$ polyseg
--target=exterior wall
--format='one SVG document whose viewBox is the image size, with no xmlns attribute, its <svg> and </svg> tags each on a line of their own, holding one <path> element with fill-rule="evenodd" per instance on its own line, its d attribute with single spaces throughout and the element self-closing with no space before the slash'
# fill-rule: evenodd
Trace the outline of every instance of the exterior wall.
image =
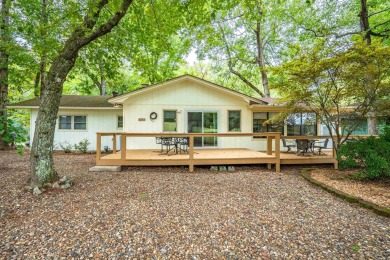
<svg viewBox="0 0 390 260">
<path fill-rule="evenodd" d="M 57 121 L 54 139 L 54 149 L 61 150 L 60 144 L 67 142 L 72 145 L 76 144 L 85 139 L 89 139 L 90 143 L 88 150 L 96 150 L 96 132 L 122 132 L 122 129 L 117 129 L 117 116 L 122 115 L 122 109 L 60 109 L 58 115 L 81 116 L 87 116 L 87 123 L 86 130 L 62 130 L 58 129 L 58 118 Z M 33 139 L 35 128 L 35 122 L 37 118 L 38 110 L 36 109 L 32 109 L 30 119 L 30 140 L 33 141 Z M 102 137 L 102 147 L 107 146 L 112 149 L 112 137 Z"/>
<path fill-rule="evenodd" d="M 228 110 L 241 110 L 241 132 L 248 133 L 252 132 L 252 112 L 249 108 L 248 103 L 240 97 L 188 80 L 165 86 L 130 97 L 125 101 L 123 106 L 124 116 L 124 132 L 146 133 L 163 133 L 163 110 L 177 110 L 177 133 L 187 133 L 187 112 L 218 112 L 218 117 L 217 124 L 219 133 L 223 133 L 228 132 Z M 229 137 L 218 139 L 218 148 L 249 148 L 259 150 L 265 150 L 265 140 L 254 140 L 250 137 L 236 138 Z M 155 142 L 155 138 L 127 138 L 127 149 L 155 149 L 159 147 Z M 155 111 L 158 117 L 154 120 L 150 119 L 150 114 Z"/>
</svg>

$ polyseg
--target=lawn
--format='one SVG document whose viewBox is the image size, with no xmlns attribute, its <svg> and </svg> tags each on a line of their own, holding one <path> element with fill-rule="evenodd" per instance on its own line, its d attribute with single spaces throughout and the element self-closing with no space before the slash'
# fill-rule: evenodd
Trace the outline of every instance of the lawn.
<svg viewBox="0 0 390 260">
<path fill-rule="evenodd" d="M 68 190 L 51 189 L 39 197 L 33 196 L 26 186 L 28 175 L 28 155 L 20 157 L 14 152 L 0 152 L 0 258 L 80 258 L 175 258 L 196 259 L 299 258 L 366 258 L 385 259 L 390 257 L 390 219 L 377 215 L 371 211 L 346 202 L 307 182 L 299 174 L 299 167 L 285 166 L 281 175 L 262 167 L 237 167 L 236 172 L 215 173 L 205 169 L 197 169 L 195 173 L 189 173 L 187 169 L 176 167 L 165 168 L 157 167 L 129 168 L 117 173 L 89 173 L 88 168 L 94 165 L 94 155 L 56 154 L 55 161 L 59 174 L 72 176 L 76 185 Z"/>
</svg>

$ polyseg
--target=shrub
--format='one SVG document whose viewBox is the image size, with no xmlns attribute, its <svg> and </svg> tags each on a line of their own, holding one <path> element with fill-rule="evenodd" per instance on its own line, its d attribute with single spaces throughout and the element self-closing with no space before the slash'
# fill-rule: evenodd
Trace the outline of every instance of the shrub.
<svg viewBox="0 0 390 260">
<path fill-rule="evenodd" d="M 88 139 L 83 139 L 83 140 L 79 142 L 80 143 L 74 145 L 74 148 L 82 153 L 86 153 L 89 145 L 90 143 Z"/>
<path fill-rule="evenodd" d="M 7 118 L 7 132 L 3 137 L 5 142 L 9 144 L 12 148 L 16 148 L 19 155 L 22 155 L 24 146 L 23 144 L 27 139 L 28 133 L 23 122 L 22 122 L 16 118 L 12 118 L 11 117 Z M 4 124 L 0 121 L 0 134 L 4 134 Z M 2 118 L 4 117 L 0 117 L 0 120 Z"/>
<path fill-rule="evenodd" d="M 344 144 L 340 149 L 338 153 L 338 158 L 340 169 L 356 168 L 360 168 L 363 170 L 358 174 L 362 178 L 367 178 L 372 179 L 385 177 L 390 178 L 390 127 L 385 127 L 383 132 L 378 139 L 372 136 L 365 139 L 360 138 L 357 142 L 352 142 Z"/>
<path fill-rule="evenodd" d="M 62 149 L 63 149 L 65 153 L 70 153 L 72 149 L 72 146 L 69 142 L 65 141 L 66 142 L 62 143 L 59 144 Z"/>
</svg>

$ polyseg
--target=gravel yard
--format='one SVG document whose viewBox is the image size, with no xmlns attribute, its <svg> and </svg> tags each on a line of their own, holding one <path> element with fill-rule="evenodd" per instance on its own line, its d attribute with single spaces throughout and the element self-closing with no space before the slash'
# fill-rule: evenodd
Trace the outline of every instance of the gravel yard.
<svg viewBox="0 0 390 260">
<path fill-rule="evenodd" d="M 14 152 L 0 151 L 0 258 L 72 258 L 137 258 L 228 259 L 268 258 L 357 259 L 367 258 L 390 259 L 390 219 L 379 216 L 370 211 L 344 201 L 309 183 L 299 176 L 299 168 L 283 166 L 281 175 L 262 167 L 238 167 L 235 173 L 216 173 L 197 168 L 193 174 L 179 167 L 165 168 L 130 168 L 118 173 L 89 173 L 88 168 L 94 165 L 94 155 L 72 155 L 56 154 L 55 161 L 60 175 L 71 175 L 76 184 L 69 190 L 52 189 L 37 198 L 26 189 L 28 165 L 28 155 L 20 157 Z"/>
</svg>

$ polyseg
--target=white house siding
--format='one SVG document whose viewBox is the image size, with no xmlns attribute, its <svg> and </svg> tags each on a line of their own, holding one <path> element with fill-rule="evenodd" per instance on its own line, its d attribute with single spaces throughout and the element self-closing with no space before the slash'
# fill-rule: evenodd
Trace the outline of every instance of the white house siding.
<svg viewBox="0 0 390 260">
<path fill-rule="evenodd" d="M 55 150 L 61 150 L 60 143 L 64 144 L 67 142 L 72 145 L 76 144 L 85 139 L 89 139 L 90 143 L 88 150 L 96 150 L 96 132 L 122 132 L 122 129 L 117 129 L 117 116 L 122 115 L 122 109 L 84 109 L 80 108 L 76 109 L 60 109 L 58 115 L 81 116 L 87 116 L 87 130 L 62 130 L 58 129 L 58 118 L 57 120 L 56 129 L 54 138 Z M 33 140 L 35 128 L 35 122 L 37 118 L 38 110 L 32 108 L 30 120 L 30 140 Z M 107 146 L 112 150 L 112 138 L 108 137 L 104 137 L 102 140 L 102 147 Z"/>
<path fill-rule="evenodd" d="M 124 132 L 149 133 L 163 133 L 163 110 L 177 110 L 177 133 L 183 133 L 187 132 L 187 112 L 201 111 L 202 112 L 218 112 L 218 132 L 223 133 L 228 132 L 228 110 L 241 110 L 241 132 L 252 132 L 252 113 L 248 108 L 248 104 L 243 98 L 194 81 L 187 80 L 168 84 L 152 90 L 143 92 L 130 97 L 123 103 L 124 117 Z M 248 148 L 260 150 L 265 150 L 265 141 L 254 140 L 250 137 L 230 138 L 218 138 L 218 148 Z M 155 143 L 155 138 L 127 138 L 127 149 L 153 149 L 158 147 Z M 158 116 L 154 121 L 150 119 L 151 112 L 156 112 Z"/>
</svg>

